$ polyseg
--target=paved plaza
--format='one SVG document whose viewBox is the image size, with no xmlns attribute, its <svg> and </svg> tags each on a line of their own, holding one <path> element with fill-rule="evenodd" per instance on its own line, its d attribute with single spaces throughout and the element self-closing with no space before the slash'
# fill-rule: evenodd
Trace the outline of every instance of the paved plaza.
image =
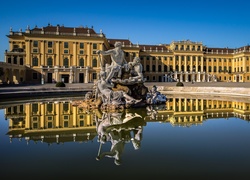
<svg viewBox="0 0 250 180">
<path fill-rule="evenodd" d="M 0 85 L 0 98 L 6 98 L 6 96 L 19 96 L 17 95 L 23 96 L 24 94 L 41 93 L 49 93 L 47 92 L 55 93 L 59 92 L 57 93 L 83 92 L 87 92 L 92 90 L 94 85 L 93 83 L 66 83 L 66 87 L 56 87 L 55 84 L 24 85 Z M 185 83 L 184 81 L 184 87 L 215 87 L 215 88 L 219 87 L 236 88 L 250 88 L 250 83 L 225 82 L 200 82 L 190 83 L 192 82 Z M 154 85 L 164 87 L 176 87 L 176 82 L 145 82 L 144 85 L 149 88 L 150 88 Z"/>
</svg>

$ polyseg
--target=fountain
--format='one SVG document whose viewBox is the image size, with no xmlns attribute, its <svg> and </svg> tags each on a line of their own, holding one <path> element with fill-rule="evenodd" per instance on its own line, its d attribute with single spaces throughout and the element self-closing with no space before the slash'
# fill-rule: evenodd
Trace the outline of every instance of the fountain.
<svg viewBox="0 0 250 180">
<path fill-rule="evenodd" d="M 79 107 L 90 109 L 115 110 L 123 109 L 133 107 L 143 107 L 149 104 L 161 104 L 166 102 L 166 96 L 157 91 L 157 87 L 153 86 L 152 90 L 148 90 L 148 88 L 144 85 L 145 79 L 142 72 L 143 68 L 139 57 L 134 57 L 133 62 L 127 62 L 125 59 L 123 50 L 121 48 L 123 43 L 119 42 L 115 42 L 115 48 L 107 51 L 97 51 L 98 57 L 100 62 L 101 70 L 99 74 L 98 81 L 94 85 L 92 92 L 87 92 L 83 101 L 79 102 L 75 102 L 74 105 L 81 106 Z M 112 64 L 104 63 L 101 56 L 110 55 L 112 62 Z"/>
</svg>

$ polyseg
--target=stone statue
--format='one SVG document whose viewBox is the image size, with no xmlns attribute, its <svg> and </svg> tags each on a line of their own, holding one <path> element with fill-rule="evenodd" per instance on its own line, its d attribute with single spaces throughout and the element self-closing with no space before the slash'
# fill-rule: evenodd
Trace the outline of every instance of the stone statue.
<svg viewBox="0 0 250 180">
<path fill-rule="evenodd" d="M 147 93 L 147 97 L 146 98 L 147 104 L 151 104 L 152 105 L 165 103 L 167 99 L 165 95 L 161 94 L 158 90 L 157 92 L 157 87 L 154 85 L 151 90 Z"/>
<path fill-rule="evenodd" d="M 108 73 L 106 80 L 108 83 L 114 77 L 118 78 L 120 79 L 122 75 L 122 68 L 127 68 L 127 61 L 125 59 L 124 53 L 122 49 L 121 50 L 122 44 L 121 42 L 116 42 L 114 46 L 115 46 L 115 48 L 107 51 L 97 51 L 97 54 L 106 55 L 110 55 L 111 57 L 112 62 L 111 65 L 106 67 L 106 73 Z M 118 73 L 116 77 L 115 74 L 115 73 Z"/>
<path fill-rule="evenodd" d="M 135 104 L 141 101 L 141 99 L 139 100 L 137 100 L 127 94 L 126 92 L 122 91 L 114 91 L 112 90 L 113 86 L 113 84 L 108 83 L 105 78 L 105 72 L 101 71 L 100 74 L 100 80 L 97 81 L 97 96 L 101 97 L 104 104 L 111 104 L 116 105 L 123 104 L 127 104 L 132 105 L 130 104 Z"/>
<path fill-rule="evenodd" d="M 121 165 L 121 157 L 125 147 L 125 144 L 131 141 L 135 150 L 139 149 L 141 144 L 143 127 L 146 124 L 141 115 L 140 115 L 136 113 L 125 113 L 125 117 L 123 112 L 104 112 L 101 117 L 100 119 L 96 119 L 96 123 L 98 138 L 99 143 L 100 141 L 100 145 L 96 159 L 98 161 L 105 157 L 112 158 L 114 158 L 114 163 L 117 165 Z M 111 146 L 110 151 L 101 152 L 102 143 L 103 144 L 107 143 L 105 142 L 111 142 Z"/>
<path fill-rule="evenodd" d="M 143 75 L 142 73 L 143 67 L 141 63 L 141 61 L 139 57 L 135 57 L 133 60 L 133 62 L 129 62 L 128 64 L 132 77 L 129 78 L 135 81 L 143 81 L 144 79 L 143 80 Z"/>
</svg>

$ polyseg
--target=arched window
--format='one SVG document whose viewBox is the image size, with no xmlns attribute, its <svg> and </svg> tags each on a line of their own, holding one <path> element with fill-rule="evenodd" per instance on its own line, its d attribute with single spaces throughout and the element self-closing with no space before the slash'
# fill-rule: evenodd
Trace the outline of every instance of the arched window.
<svg viewBox="0 0 250 180">
<path fill-rule="evenodd" d="M 201 66 L 199 64 L 198 68 L 198 72 L 201 72 Z"/>
<path fill-rule="evenodd" d="M 84 60 L 85 59 L 81 58 L 79 60 L 79 66 L 84 66 Z"/>
<path fill-rule="evenodd" d="M 92 61 L 92 67 L 97 67 L 97 59 L 95 57 Z"/>
<path fill-rule="evenodd" d="M 33 57 L 32 60 L 32 66 L 38 66 L 38 58 L 37 57 Z"/>
<path fill-rule="evenodd" d="M 173 72 L 173 67 L 174 66 L 170 65 L 169 71 Z"/>
<path fill-rule="evenodd" d="M 165 72 L 169 71 L 166 69 L 168 69 L 167 65 L 164 65 L 164 72 Z"/>
<path fill-rule="evenodd" d="M 152 71 L 155 72 L 156 70 L 155 65 L 152 65 Z"/>
<path fill-rule="evenodd" d="M 158 72 L 161 72 L 162 71 L 161 66 L 162 65 L 158 65 Z"/>
<path fill-rule="evenodd" d="M 181 71 L 184 71 L 184 65 L 181 66 Z"/>
<path fill-rule="evenodd" d="M 177 65 L 176 64 L 175 71 L 179 71 L 179 66 Z"/>
<path fill-rule="evenodd" d="M 47 66 L 53 66 L 53 60 L 50 56 L 47 60 Z"/>
<path fill-rule="evenodd" d="M 150 70 L 150 69 L 149 65 L 146 65 L 146 71 L 149 72 Z"/>
<path fill-rule="evenodd" d="M 206 66 L 204 66 L 203 69 L 204 72 L 208 71 L 207 70 Z"/>
<path fill-rule="evenodd" d="M 212 72 L 217 72 L 217 68 L 218 67 L 214 66 L 214 71 Z"/>
<path fill-rule="evenodd" d="M 212 68 L 213 67 L 209 66 L 209 72 L 212 72 Z"/>
<path fill-rule="evenodd" d="M 68 58 L 64 58 L 63 63 L 63 67 L 64 65 L 67 69 L 69 66 L 69 59 Z"/>
</svg>

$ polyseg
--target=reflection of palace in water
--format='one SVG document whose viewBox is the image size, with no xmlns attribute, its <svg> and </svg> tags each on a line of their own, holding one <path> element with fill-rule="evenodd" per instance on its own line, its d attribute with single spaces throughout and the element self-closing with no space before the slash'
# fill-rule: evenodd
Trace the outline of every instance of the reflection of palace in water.
<svg viewBox="0 0 250 180">
<path fill-rule="evenodd" d="M 6 119 L 9 119 L 9 131 L 7 134 L 10 136 L 11 142 L 13 138 L 25 139 L 28 143 L 31 140 L 35 142 L 39 141 L 48 143 L 49 144 L 55 143 L 76 142 L 85 142 L 92 141 L 97 136 L 96 127 L 96 120 L 97 114 L 94 112 L 87 112 L 76 106 L 73 106 L 70 101 L 60 101 L 56 102 L 33 103 L 29 103 L 10 106 L 5 108 L 5 115 Z M 178 126 L 189 127 L 193 125 L 200 125 L 204 121 L 209 119 L 237 117 L 243 120 L 249 121 L 250 117 L 249 103 L 232 101 L 203 99 L 181 98 L 168 98 L 168 100 L 164 106 L 156 106 L 148 108 L 144 112 L 138 111 L 137 113 L 142 116 L 145 122 L 153 122 L 170 123 L 174 126 Z"/>
</svg>

